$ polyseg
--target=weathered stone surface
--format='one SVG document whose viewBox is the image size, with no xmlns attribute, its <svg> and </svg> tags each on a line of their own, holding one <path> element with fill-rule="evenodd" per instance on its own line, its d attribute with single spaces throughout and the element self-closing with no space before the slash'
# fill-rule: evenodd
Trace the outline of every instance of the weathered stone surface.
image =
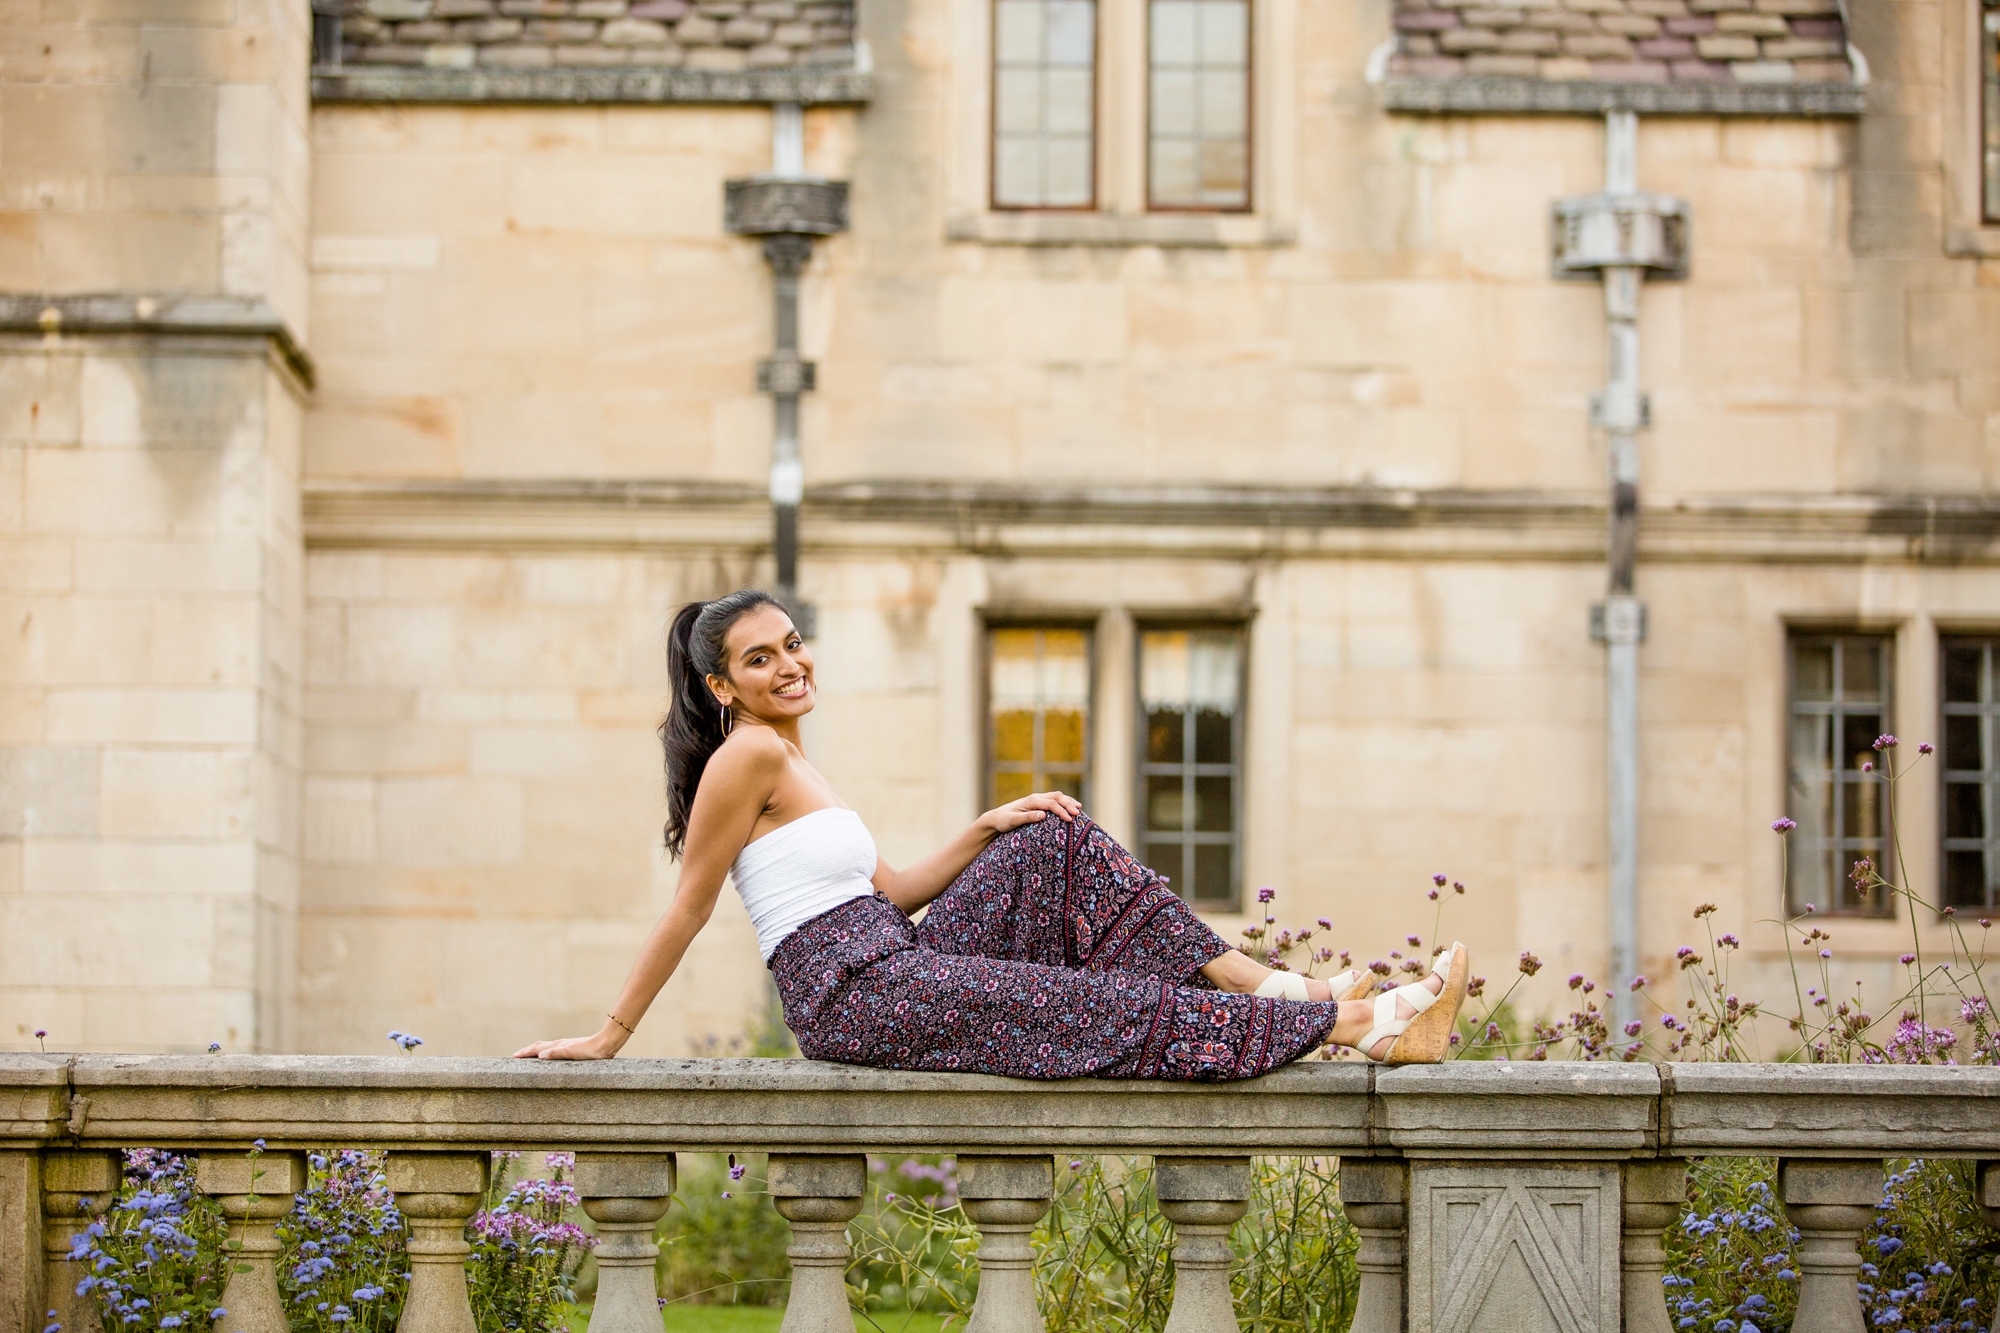
<svg viewBox="0 0 2000 1333">
<path fill-rule="evenodd" d="M 1415 1162 L 1410 1171 L 1409 1238 L 1409 1333 L 1469 1333 L 1484 1329 L 1567 1328 L 1583 1333 L 1619 1333 L 1622 1289 L 1619 1167 L 1614 1164 L 1516 1165 Z"/>
</svg>

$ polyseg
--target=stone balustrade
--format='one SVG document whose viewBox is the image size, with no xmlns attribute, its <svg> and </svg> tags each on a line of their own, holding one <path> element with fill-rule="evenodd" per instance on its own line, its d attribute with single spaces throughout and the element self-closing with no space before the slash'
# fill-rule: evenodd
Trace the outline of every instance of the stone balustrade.
<svg viewBox="0 0 2000 1333">
<path fill-rule="evenodd" d="M 588 1065 L 440 1058 L 8 1056 L 0 1056 L 0 1333 L 39 1331 L 50 1308 L 75 1333 L 95 1327 L 76 1299 L 67 1241 L 117 1183 L 120 1149 L 148 1145 L 198 1154 L 197 1183 L 218 1198 L 240 1244 L 222 1333 L 285 1333 L 273 1268 L 273 1225 L 303 1178 L 305 1151 L 330 1146 L 386 1150 L 388 1182 L 409 1222 L 413 1276 L 400 1333 L 472 1333 L 462 1231 L 485 1189 L 491 1148 L 576 1151 L 576 1187 L 602 1239 L 591 1333 L 654 1332 L 653 1227 L 674 1191 L 676 1151 L 767 1151 L 769 1193 L 793 1230 L 794 1280 L 783 1333 L 849 1333 L 846 1224 L 862 1207 L 867 1151 L 957 1153 L 964 1211 L 981 1230 L 983 1279 L 968 1333 L 1029 1333 L 1038 1328 L 1027 1236 L 1051 1204 L 1053 1153 L 1151 1154 L 1161 1209 L 1177 1230 L 1171 1333 L 1233 1333 L 1227 1236 L 1249 1199 L 1249 1157 L 1260 1153 L 1341 1157 L 1341 1203 L 1361 1235 L 1358 1333 L 1453 1333 L 1554 1329 L 1591 1333 L 1665 1333 L 1661 1236 L 1679 1211 L 1687 1156 L 1756 1154 L 1781 1158 L 1780 1198 L 1801 1237 L 1799 1330 L 1861 1330 L 1855 1244 L 1872 1216 L 1887 1156 L 1956 1156 L 2000 1164 L 2000 1069 L 1468 1063 L 1391 1071 L 1350 1064 L 1302 1064 L 1245 1084 L 1190 1085 L 1084 1080 L 1047 1084 L 981 1076 L 891 1073 L 796 1060 L 628 1060 Z M 1981 1167 L 1981 1203 L 2000 1216 L 2000 1171 Z"/>
</svg>

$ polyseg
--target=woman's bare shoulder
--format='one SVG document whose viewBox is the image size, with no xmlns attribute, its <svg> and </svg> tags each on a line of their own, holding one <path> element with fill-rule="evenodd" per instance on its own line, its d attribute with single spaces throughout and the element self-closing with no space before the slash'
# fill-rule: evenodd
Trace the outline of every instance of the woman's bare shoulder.
<svg viewBox="0 0 2000 1333">
<path fill-rule="evenodd" d="M 774 780 L 789 760 L 791 748 L 788 743 L 769 728 L 761 726 L 739 726 L 723 742 L 710 758 L 703 775 L 705 781 L 711 773 L 726 780 L 752 780 L 767 776 Z"/>
</svg>

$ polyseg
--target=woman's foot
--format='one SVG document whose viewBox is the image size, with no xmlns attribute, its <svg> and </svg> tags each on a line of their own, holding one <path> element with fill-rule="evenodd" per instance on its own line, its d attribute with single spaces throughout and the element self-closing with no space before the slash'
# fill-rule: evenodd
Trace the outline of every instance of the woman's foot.
<svg viewBox="0 0 2000 1333">
<path fill-rule="evenodd" d="M 1374 997 L 1342 1005 L 1329 1041 L 1360 1050 L 1373 1061 L 1388 1062 L 1401 1040 L 1408 1036 L 1412 1049 L 1401 1054 L 1396 1062 L 1433 1062 L 1443 1057 L 1464 995 L 1467 969 L 1463 946 L 1458 944 L 1439 956 L 1431 972 L 1418 981 Z M 1424 1002 L 1419 990 L 1439 998 L 1433 1002 Z"/>
</svg>

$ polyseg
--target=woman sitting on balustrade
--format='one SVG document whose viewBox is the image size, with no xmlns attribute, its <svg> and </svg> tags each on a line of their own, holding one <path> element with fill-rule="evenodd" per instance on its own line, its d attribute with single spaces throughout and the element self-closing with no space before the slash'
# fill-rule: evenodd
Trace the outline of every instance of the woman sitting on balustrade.
<svg viewBox="0 0 2000 1333">
<path fill-rule="evenodd" d="M 867 829 L 802 754 L 798 720 L 815 707 L 813 659 L 783 608 L 769 595 L 749 590 L 681 608 L 672 623 L 668 649 L 673 698 L 662 732 L 668 778 L 667 849 L 684 863 L 674 900 L 649 936 L 601 1030 L 589 1037 L 535 1042 L 516 1054 L 545 1059 L 603 1059 L 617 1054 L 710 916 L 726 875 L 733 875 L 802 1052 L 813 1058 L 896 1069 L 953 1070 L 1033 1077 L 1228 1079 L 1254 1077 L 1336 1041 L 1389 1064 L 1442 1059 L 1467 985 L 1467 951 L 1455 943 L 1425 979 L 1379 994 L 1372 972 L 1318 980 L 1268 969 L 1223 942 L 1186 904 L 1058 791 L 1027 796 L 985 813 L 941 851 L 900 871 L 880 859 Z"/>
</svg>

